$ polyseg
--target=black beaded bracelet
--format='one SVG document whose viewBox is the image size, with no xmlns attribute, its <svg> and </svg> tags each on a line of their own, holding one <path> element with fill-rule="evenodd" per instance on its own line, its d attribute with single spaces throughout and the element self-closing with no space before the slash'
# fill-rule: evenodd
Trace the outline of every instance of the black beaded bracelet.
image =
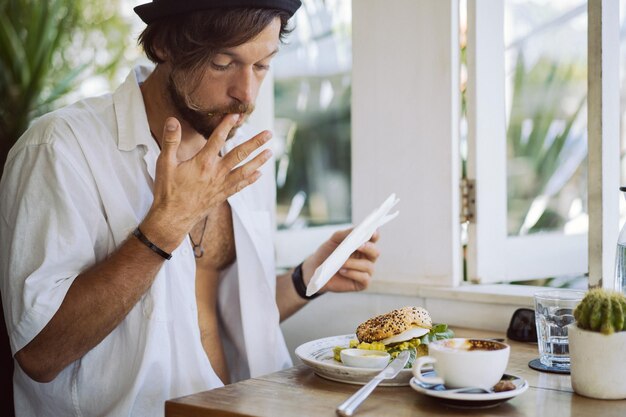
<svg viewBox="0 0 626 417">
<path fill-rule="evenodd" d="M 295 268 L 292 274 L 292 279 L 294 287 L 296 291 L 300 297 L 306 300 L 311 300 L 323 294 L 319 292 L 311 296 L 306 296 L 306 286 L 303 280 L 302 263 Z"/>
<path fill-rule="evenodd" d="M 144 244 L 154 252 L 162 257 L 167 260 L 171 259 L 172 255 L 164 251 L 150 241 L 141 231 L 138 226 L 134 231 L 133 235 L 138 238 L 138 240 Z"/>
</svg>

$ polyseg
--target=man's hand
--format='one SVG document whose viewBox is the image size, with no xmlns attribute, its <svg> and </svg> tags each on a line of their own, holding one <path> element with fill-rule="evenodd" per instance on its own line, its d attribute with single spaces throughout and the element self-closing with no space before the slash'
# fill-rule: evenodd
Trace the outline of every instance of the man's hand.
<svg viewBox="0 0 626 417">
<path fill-rule="evenodd" d="M 323 292 L 327 291 L 336 292 L 359 291 L 367 288 L 374 272 L 374 265 L 380 254 L 375 242 L 379 239 L 379 233 L 377 230 L 367 243 L 365 243 L 354 252 L 351 255 L 338 271 L 320 291 Z M 315 253 L 305 260 L 303 264 L 303 279 L 306 285 L 309 282 L 316 268 L 323 263 L 326 259 L 349 234 L 353 229 L 347 229 L 341 231 L 335 232 L 328 241 L 321 245 Z"/>
<path fill-rule="evenodd" d="M 219 152 L 223 148 L 228 134 L 239 119 L 239 115 L 227 115 L 208 139 L 204 147 L 191 159 L 184 161 L 177 160 L 177 153 L 181 140 L 181 126 L 176 118 L 167 118 L 164 128 L 161 153 L 157 159 L 154 189 L 154 202 L 142 226 L 147 228 L 154 227 L 153 223 L 159 219 L 168 219 L 168 231 L 159 230 L 154 232 L 156 240 L 163 239 L 163 235 L 183 237 L 199 221 L 207 215 L 208 211 L 223 202 L 230 196 L 240 191 L 260 178 L 261 174 L 258 169 L 271 158 L 271 151 L 267 149 L 260 153 L 251 160 L 235 168 L 239 164 L 271 138 L 271 133 L 267 131 L 262 132 L 235 148 L 224 157 L 220 157 Z M 175 247 L 181 242 L 167 242 Z"/>
</svg>

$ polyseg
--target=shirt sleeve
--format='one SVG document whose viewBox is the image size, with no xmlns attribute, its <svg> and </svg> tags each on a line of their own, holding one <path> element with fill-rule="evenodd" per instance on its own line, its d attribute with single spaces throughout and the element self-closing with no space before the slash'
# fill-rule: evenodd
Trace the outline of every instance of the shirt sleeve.
<svg viewBox="0 0 626 417">
<path fill-rule="evenodd" d="M 18 143 L 9 155 L 0 187 L 0 262 L 2 299 L 13 355 L 30 342 L 46 325 L 58 310 L 68 290 L 77 276 L 96 262 L 96 247 L 103 242 L 98 242 L 105 220 L 94 182 L 78 145 L 71 131 L 62 120 L 43 127 L 31 129 Z"/>
</svg>

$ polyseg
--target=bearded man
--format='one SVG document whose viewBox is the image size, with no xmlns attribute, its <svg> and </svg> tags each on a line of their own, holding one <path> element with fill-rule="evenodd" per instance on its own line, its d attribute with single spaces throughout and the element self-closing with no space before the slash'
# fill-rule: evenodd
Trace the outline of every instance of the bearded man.
<svg viewBox="0 0 626 417">
<path fill-rule="evenodd" d="M 36 121 L 11 150 L 0 185 L 0 264 L 2 300 L 16 366 L 14 377 L 15 405 L 17 416 L 163 416 L 163 401 L 287 367 L 292 364 L 278 323 L 310 301 L 303 290 L 313 273 L 350 231 L 338 232 L 290 273 L 276 277 L 272 241 L 275 210 L 275 186 L 271 168 L 270 132 L 247 135 L 243 125 L 254 107 L 259 88 L 288 29 L 288 21 L 300 5 L 300 0 L 155 0 L 134 9 L 147 25 L 139 40 L 155 68 L 137 67 L 113 94 L 87 99 L 45 116 Z M 338 292 L 360 290 L 368 285 L 378 253 L 375 236 L 355 252 L 322 290 Z"/>
</svg>

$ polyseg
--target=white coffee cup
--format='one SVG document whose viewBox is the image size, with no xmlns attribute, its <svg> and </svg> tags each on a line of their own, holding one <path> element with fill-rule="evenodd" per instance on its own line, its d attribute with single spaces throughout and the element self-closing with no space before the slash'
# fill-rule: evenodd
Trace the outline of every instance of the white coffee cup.
<svg viewBox="0 0 626 417">
<path fill-rule="evenodd" d="M 415 378 L 422 383 L 435 385 L 442 384 L 447 388 L 479 387 L 487 389 L 493 387 L 502 377 L 506 369 L 510 352 L 510 348 L 507 344 L 493 340 L 466 338 L 454 338 L 431 342 L 428 346 L 428 356 L 418 358 L 412 369 Z M 422 375 L 421 370 L 426 364 L 432 364 L 437 377 L 426 377 Z"/>
</svg>

